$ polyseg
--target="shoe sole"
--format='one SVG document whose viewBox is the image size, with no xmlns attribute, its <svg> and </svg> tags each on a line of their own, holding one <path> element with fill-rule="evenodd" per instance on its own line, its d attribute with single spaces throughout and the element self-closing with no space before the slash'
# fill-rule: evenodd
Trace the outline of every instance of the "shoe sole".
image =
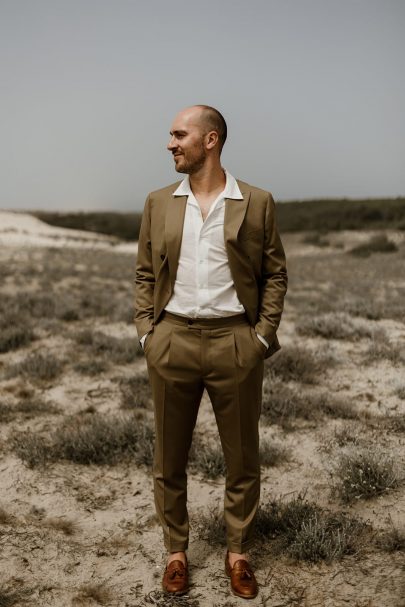
<svg viewBox="0 0 405 607">
<path fill-rule="evenodd" d="M 162 586 L 164 593 L 169 596 L 180 596 L 188 593 L 189 591 L 189 589 L 184 590 L 180 591 L 169 591 Z"/>
</svg>

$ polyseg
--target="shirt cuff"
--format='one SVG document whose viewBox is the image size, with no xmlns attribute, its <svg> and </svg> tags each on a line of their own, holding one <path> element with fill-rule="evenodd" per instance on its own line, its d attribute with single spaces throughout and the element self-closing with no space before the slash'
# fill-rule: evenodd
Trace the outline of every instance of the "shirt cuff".
<svg viewBox="0 0 405 607">
<path fill-rule="evenodd" d="M 260 335 L 256 332 L 256 334 L 259 339 L 266 347 L 267 348 L 269 348 L 269 344 L 268 343 L 264 337 Z"/>
<path fill-rule="evenodd" d="M 148 334 L 149 334 L 149 332 L 147 333 L 140 338 L 140 341 L 139 339 L 142 349 L 144 349 L 144 343 Z"/>
</svg>

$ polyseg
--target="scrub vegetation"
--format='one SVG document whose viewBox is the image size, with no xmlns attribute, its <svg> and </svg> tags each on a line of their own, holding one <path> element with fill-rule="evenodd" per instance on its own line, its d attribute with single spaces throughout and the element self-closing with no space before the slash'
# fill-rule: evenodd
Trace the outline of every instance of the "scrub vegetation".
<svg viewBox="0 0 405 607">
<path fill-rule="evenodd" d="M 137 607 L 177 605 L 230 607 L 238 601 L 229 594 L 229 582 L 222 570 L 226 547 L 223 513 L 226 467 L 208 394 L 203 395 L 187 467 L 191 587 L 190 594 L 170 602 L 160 589 L 165 557 L 161 528 L 153 505 L 154 410 L 146 363 L 133 323 L 133 299 L 135 255 L 107 249 L 0 248 L 2 287 L 0 302 L 0 578 L 0 605 L 100 605 Z M 248 552 L 257 573 L 263 605 L 316 605 L 366 607 L 400 607 L 403 596 L 405 461 L 403 446 L 405 429 L 404 337 L 405 327 L 405 206 L 403 200 L 287 203 L 277 207 L 287 255 L 289 286 L 279 332 L 281 350 L 265 360 L 260 426 L 261 494 L 255 529 L 257 541 Z M 99 230 L 133 239 L 140 227 L 134 215 L 78 216 L 51 218 L 61 225 Z"/>
</svg>

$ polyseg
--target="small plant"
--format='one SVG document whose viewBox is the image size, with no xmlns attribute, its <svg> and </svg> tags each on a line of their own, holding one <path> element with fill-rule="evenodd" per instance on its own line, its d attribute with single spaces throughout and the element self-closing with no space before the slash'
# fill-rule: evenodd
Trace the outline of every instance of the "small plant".
<svg viewBox="0 0 405 607">
<path fill-rule="evenodd" d="M 207 513 L 200 513 L 196 521 L 197 534 L 199 538 L 206 541 L 211 546 L 218 546 L 222 547 L 226 545 L 226 533 L 223 513 L 218 505 L 209 508 Z"/>
<path fill-rule="evenodd" d="M 291 450 L 283 444 L 274 442 L 273 440 L 267 440 L 260 440 L 260 462 L 262 466 L 267 467 L 275 467 L 283 463 L 290 461 L 291 455 Z"/>
<path fill-rule="evenodd" d="M 30 355 L 21 362 L 13 365 L 7 369 L 7 377 L 13 377 L 18 375 L 22 375 L 33 379 L 47 381 L 54 379 L 62 372 L 63 367 L 63 363 L 52 355 L 42 354 L 37 352 Z"/>
<path fill-rule="evenodd" d="M 153 428 L 145 421 L 141 421 L 135 416 L 124 417 L 120 416 L 112 416 L 108 417 L 94 414 L 84 416 L 79 415 L 69 418 L 47 438 L 30 433 L 18 433 L 12 437 L 11 442 L 13 450 L 29 467 L 33 467 L 51 462 L 65 459 L 80 464 L 112 465 L 123 459 L 132 459 L 136 464 L 150 466 L 153 459 Z"/>
<path fill-rule="evenodd" d="M 271 539 L 276 539 L 276 551 L 283 552 L 296 559 L 314 562 L 324 561 L 329 562 L 347 555 L 356 553 L 362 545 L 362 538 L 367 528 L 366 524 L 356 519 L 347 517 L 344 513 L 335 514 L 324 511 L 317 505 L 306 500 L 304 494 L 299 494 L 297 497 L 286 503 L 280 500 L 274 500 L 259 507 L 256 524 L 256 530 L 259 537 L 264 541 Z"/>
<path fill-rule="evenodd" d="M 73 367 L 74 371 L 83 375 L 94 376 L 98 375 L 107 371 L 108 369 L 108 364 L 106 360 L 91 359 L 76 363 Z"/>
<path fill-rule="evenodd" d="M 405 382 L 399 382 L 395 388 L 394 390 L 394 394 L 400 398 L 401 400 L 405 400 Z"/>
<path fill-rule="evenodd" d="M 394 242 L 389 240 L 386 234 L 379 234 L 372 237 L 366 242 L 360 244 L 349 250 L 349 254 L 361 257 L 367 257 L 373 253 L 379 252 L 386 253 L 394 252 L 398 251 L 398 247 Z"/>
<path fill-rule="evenodd" d="M 280 380 L 267 376 L 263 385 L 262 415 L 265 422 L 270 423 L 278 423 L 287 430 L 295 419 L 314 420 L 319 419 L 323 414 L 334 418 L 353 419 L 358 418 L 358 413 L 352 404 L 327 393 L 307 393 L 293 389 Z"/>
<path fill-rule="evenodd" d="M 371 335 L 371 343 L 365 355 L 365 363 L 379 361 L 383 359 L 388 360 L 395 364 L 401 362 L 405 362 L 405 352 L 403 352 L 399 345 L 391 342 L 384 331 L 378 331 Z"/>
<path fill-rule="evenodd" d="M 152 398 L 150 383 L 148 376 L 144 375 L 136 375 L 128 378 L 122 378 L 118 379 L 121 392 L 121 408 L 125 409 L 148 408 Z"/>
<path fill-rule="evenodd" d="M 324 235 L 319 232 L 311 232 L 313 233 L 309 233 L 303 237 L 302 242 L 304 244 L 310 244 L 315 246 L 324 247 L 330 246 L 330 243 L 328 239 Z"/>
<path fill-rule="evenodd" d="M 92 600 L 101 605 L 110 605 L 113 599 L 113 595 L 111 591 L 106 587 L 104 583 L 88 583 L 80 586 L 78 594 L 73 598 L 72 603 L 74 605 L 88 605 L 88 599 Z"/>
<path fill-rule="evenodd" d="M 370 499 L 382 494 L 391 489 L 395 488 L 400 484 L 400 480 L 394 468 L 394 459 L 383 454 L 377 449 L 370 449 L 364 448 L 345 453 L 341 456 L 338 464 L 334 472 L 338 480 L 333 492 L 338 494 L 344 502 L 349 502 L 360 499 Z"/>
<path fill-rule="evenodd" d="M 343 312 L 331 312 L 315 317 L 305 318 L 299 321 L 296 326 L 297 332 L 302 335 L 311 336 L 318 336 L 327 339 L 355 339 L 372 336 L 372 332 L 368 323 L 361 319 L 354 318 Z"/>
<path fill-rule="evenodd" d="M 336 363 L 335 358 L 329 353 L 318 349 L 316 353 L 307 348 L 299 346 L 285 346 L 271 358 L 266 360 L 265 367 L 265 378 L 269 373 L 274 377 L 288 381 L 292 380 L 310 384 L 314 384 L 319 382 L 323 373 Z"/>
<path fill-rule="evenodd" d="M 27 345 L 35 339 L 35 335 L 31 327 L 27 324 L 18 326 L 8 326 L 0 328 L 0 353 L 3 353 L 23 347 Z"/>
<path fill-rule="evenodd" d="M 78 344 L 85 346 L 89 348 L 93 356 L 103 356 L 107 357 L 108 361 L 119 364 L 126 364 L 134 361 L 137 356 L 141 355 L 142 350 L 136 339 L 130 338 L 119 338 L 107 335 L 99 331 L 92 331 L 87 329 L 77 334 L 75 338 Z"/>
<path fill-rule="evenodd" d="M 386 428 L 392 432 L 399 433 L 405 433 L 405 414 L 401 414 L 397 415 L 394 415 L 386 417 L 384 423 L 385 428 Z"/>
<path fill-rule="evenodd" d="M 202 442 L 202 440 L 196 437 L 193 442 L 190 451 L 190 466 L 194 471 L 199 472 L 205 477 L 211 479 L 215 479 L 226 474 L 226 467 L 221 445 L 213 447 Z"/>
<path fill-rule="evenodd" d="M 391 527 L 387 530 L 382 532 L 377 536 L 376 543 L 379 548 L 384 551 L 389 553 L 398 552 L 405 552 L 405 527 L 400 528 L 391 523 Z"/>
<path fill-rule="evenodd" d="M 77 528 L 76 524 L 72 521 L 68 519 L 64 518 L 49 518 L 43 520 L 42 525 L 45 527 L 59 531 L 68 536 L 72 535 L 76 532 Z"/>
<path fill-rule="evenodd" d="M 32 594 L 33 590 L 26 588 L 21 588 L 21 587 L 16 590 L 7 586 L 3 583 L 0 587 L 0 607 L 11 607 L 19 605 L 27 600 L 30 595 Z"/>
</svg>

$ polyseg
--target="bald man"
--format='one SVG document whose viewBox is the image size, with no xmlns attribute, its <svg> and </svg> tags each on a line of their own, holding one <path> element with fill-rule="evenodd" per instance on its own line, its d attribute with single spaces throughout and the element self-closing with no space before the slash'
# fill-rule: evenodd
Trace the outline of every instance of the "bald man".
<svg viewBox="0 0 405 607">
<path fill-rule="evenodd" d="M 247 554 L 253 543 L 254 522 L 260 498 L 259 421 L 261 406 L 264 360 L 280 348 L 276 333 L 281 318 L 287 285 L 286 260 L 276 223 L 274 202 L 271 194 L 234 178 L 221 164 L 220 156 L 227 137 L 227 125 L 219 111 L 209 106 L 197 105 L 181 111 L 174 119 L 167 148 L 172 153 L 176 171 L 187 175 L 183 180 L 149 194 L 146 201 L 140 230 L 135 283 L 135 322 L 141 344 L 144 349 L 153 398 L 156 431 L 153 470 L 155 507 L 163 530 L 164 543 L 168 553 L 162 584 L 168 594 L 184 594 L 189 588 L 187 551 L 189 539 L 186 466 L 201 398 L 205 388 L 212 403 L 226 464 L 224 511 L 227 539 L 225 566 L 233 594 L 245 598 L 254 598 L 259 590 Z"/>
</svg>

